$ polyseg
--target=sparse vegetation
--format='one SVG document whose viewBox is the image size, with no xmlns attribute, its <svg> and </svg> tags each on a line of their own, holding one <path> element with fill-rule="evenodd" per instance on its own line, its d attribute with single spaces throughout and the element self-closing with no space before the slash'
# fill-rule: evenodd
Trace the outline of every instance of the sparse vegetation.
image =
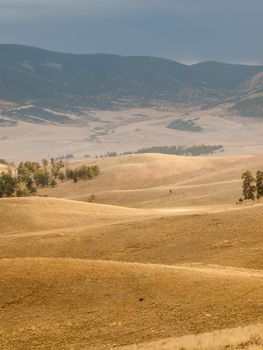
<svg viewBox="0 0 263 350">
<path fill-rule="evenodd" d="M 24 162 L 20 169 L 21 181 L 28 180 L 28 174 L 48 173 L 50 180 L 47 189 L 40 186 L 38 192 L 43 197 L 0 199 L 0 248 L 1 256 L 0 281 L 0 320 L 6 326 L 1 329 L 1 344 L 5 350 L 43 347 L 63 349 L 69 345 L 79 348 L 107 348 L 170 349 L 237 349 L 262 348 L 262 327 L 255 325 L 262 323 L 261 301 L 262 297 L 262 224 L 261 205 L 236 210 L 232 200 L 240 194 L 240 175 L 245 167 L 254 171 L 250 173 L 259 189 L 261 185 L 261 173 L 254 174 L 262 157 L 209 157 L 193 158 L 166 156 L 158 154 L 117 158 L 73 163 L 47 159 L 40 162 Z M 89 166 L 101 165 L 103 176 L 89 182 L 90 171 Z M 78 185 L 73 183 L 66 176 L 66 172 L 77 176 Z M 20 196 L 31 195 L 22 181 Z M 7 175 L 9 166 L 1 166 Z M 242 327 L 249 324 L 255 326 L 248 329 Z M 9 167 L 14 176 L 17 169 Z M 97 174 L 99 169 L 93 168 L 93 173 Z M 142 317 L 138 317 L 138 311 L 142 313 Z"/>
<path fill-rule="evenodd" d="M 98 165 L 88 166 L 83 165 L 74 169 L 67 168 L 65 171 L 65 165 L 62 160 L 56 160 L 52 157 L 49 164 L 48 159 L 43 159 L 41 164 L 38 162 L 34 162 L 28 161 L 20 163 L 17 168 L 15 166 L 12 170 L 9 166 L 6 172 L 2 172 L 0 176 L 0 197 L 10 197 L 15 196 L 20 197 L 29 196 L 37 194 L 38 188 L 46 188 L 48 187 L 53 188 L 57 186 L 57 180 L 63 182 L 67 180 L 72 180 L 76 182 L 80 180 L 89 180 L 99 175 L 100 171 Z"/>
<path fill-rule="evenodd" d="M 94 202 L 96 198 L 95 195 L 96 194 L 92 194 L 89 198 L 88 200 L 90 203 Z"/>
</svg>

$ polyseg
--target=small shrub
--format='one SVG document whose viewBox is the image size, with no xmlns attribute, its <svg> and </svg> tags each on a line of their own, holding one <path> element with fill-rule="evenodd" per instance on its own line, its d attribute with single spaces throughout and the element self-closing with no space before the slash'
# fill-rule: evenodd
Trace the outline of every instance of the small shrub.
<svg viewBox="0 0 263 350">
<path fill-rule="evenodd" d="M 89 197 L 88 201 L 90 202 L 94 202 L 96 197 L 95 198 L 95 194 L 93 194 Z"/>
</svg>

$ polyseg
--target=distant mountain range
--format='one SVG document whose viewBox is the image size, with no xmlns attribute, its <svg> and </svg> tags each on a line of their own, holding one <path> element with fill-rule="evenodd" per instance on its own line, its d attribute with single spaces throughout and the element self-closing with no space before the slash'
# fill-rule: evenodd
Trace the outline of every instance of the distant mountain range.
<svg viewBox="0 0 263 350">
<path fill-rule="evenodd" d="M 165 103 L 172 105 L 192 105 L 197 104 L 205 107 L 210 106 L 230 100 L 234 103 L 233 111 L 243 115 L 263 117 L 263 66 L 254 66 L 227 64 L 215 62 L 205 62 L 189 66 L 165 59 L 150 57 L 128 57 L 105 54 L 68 54 L 52 52 L 36 48 L 16 45 L 0 45 L 0 100 L 13 102 L 17 105 L 28 105 L 23 109 L 11 108 L 3 108 L 1 114 L 15 120 L 23 119 L 35 121 L 34 116 L 40 116 L 44 120 L 57 122 L 57 115 L 47 109 L 55 110 L 61 113 L 58 121 L 64 123 L 70 122 L 69 118 L 62 114 L 71 111 L 78 112 L 82 109 L 106 109 L 155 106 Z"/>
</svg>

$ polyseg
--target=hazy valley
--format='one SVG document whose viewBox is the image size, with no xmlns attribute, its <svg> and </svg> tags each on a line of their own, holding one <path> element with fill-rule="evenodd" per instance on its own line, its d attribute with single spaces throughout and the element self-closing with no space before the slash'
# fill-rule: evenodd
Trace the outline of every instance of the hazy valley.
<svg viewBox="0 0 263 350">
<path fill-rule="evenodd" d="M 37 159 L 49 156 L 72 154 L 80 160 L 86 155 L 97 156 L 111 152 L 121 153 L 151 146 L 175 145 L 223 144 L 226 154 L 247 154 L 260 153 L 262 149 L 262 77 L 263 67 L 225 64 L 210 62 L 189 66 L 162 59 L 147 57 L 126 57 L 110 55 L 72 55 L 56 53 L 23 46 L 9 45 L 0 45 L 1 94 L 0 113 L 0 140 L 2 157 L 12 161 L 30 158 Z"/>
<path fill-rule="evenodd" d="M 0 45 L 0 221 L 0 350 L 41 349 L 80 350 L 84 349 L 153 350 L 218 350 L 263 349 L 263 259 L 262 212 L 263 172 L 263 157 L 262 66 L 231 65 L 214 62 L 206 62 L 189 66 L 171 61 L 149 57 L 128 57 L 109 55 L 68 55 L 15 45 Z M 186 154 L 193 145 L 201 152 L 197 156 L 153 153 L 129 154 L 138 150 L 156 146 L 181 146 Z M 259 197 L 252 200 L 242 197 L 242 187 L 247 179 L 241 176 L 248 170 L 252 173 L 248 188 Z M 206 153 L 205 148 L 220 145 L 218 149 Z"/>
</svg>

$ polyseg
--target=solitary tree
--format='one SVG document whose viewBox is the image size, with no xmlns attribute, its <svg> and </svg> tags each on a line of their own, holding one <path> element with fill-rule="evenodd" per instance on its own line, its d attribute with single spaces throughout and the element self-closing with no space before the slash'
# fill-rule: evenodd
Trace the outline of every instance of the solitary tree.
<svg viewBox="0 0 263 350">
<path fill-rule="evenodd" d="M 263 195 L 263 171 L 259 170 L 258 169 L 256 176 L 256 184 L 257 194 L 257 198 L 260 199 Z"/>
<path fill-rule="evenodd" d="M 242 176 L 243 182 L 243 195 L 245 200 L 255 200 L 255 190 L 256 192 L 255 180 L 250 171 L 246 171 Z"/>
</svg>

